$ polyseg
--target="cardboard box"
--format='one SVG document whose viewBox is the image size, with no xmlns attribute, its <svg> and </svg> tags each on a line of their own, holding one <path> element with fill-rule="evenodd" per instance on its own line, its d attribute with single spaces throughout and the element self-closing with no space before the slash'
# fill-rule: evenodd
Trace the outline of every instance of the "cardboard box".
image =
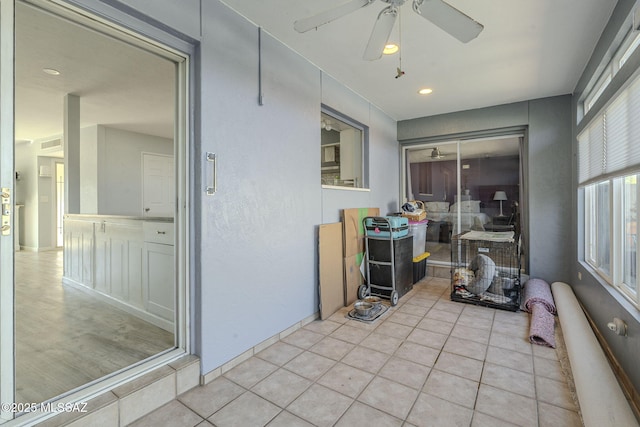
<svg viewBox="0 0 640 427">
<path fill-rule="evenodd" d="M 364 218 L 370 216 L 380 216 L 380 212 L 378 208 L 355 208 L 353 209 L 344 209 L 342 215 L 342 220 L 344 228 L 345 285 L 344 290 L 344 300 L 345 306 L 349 305 L 357 299 L 357 291 L 359 286 L 365 282 L 361 270 L 361 265 L 365 255 L 364 238 L 365 232 L 363 222 Z"/>
<path fill-rule="evenodd" d="M 344 306 L 344 291 L 345 287 L 344 283 L 343 266 L 343 227 L 342 223 L 335 223 L 333 224 L 323 224 L 319 226 L 318 236 L 319 250 L 319 283 L 320 311 L 321 319 L 325 320 L 339 309 Z"/>
<path fill-rule="evenodd" d="M 365 233 L 363 223 L 363 218 L 370 216 L 380 216 L 379 208 L 356 208 L 354 209 L 347 209 L 343 210 L 342 221 L 344 225 L 344 253 L 345 257 L 348 257 L 364 253 L 364 242 L 363 238 Z"/>
<path fill-rule="evenodd" d="M 344 258 L 345 274 L 344 301 L 344 305 L 347 306 L 356 301 L 357 297 L 357 292 L 360 285 L 364 283 L 364 278 L 361 272 L 361 266 L 363 259 L 363 254 L 359 254 Z"/>
</svg>

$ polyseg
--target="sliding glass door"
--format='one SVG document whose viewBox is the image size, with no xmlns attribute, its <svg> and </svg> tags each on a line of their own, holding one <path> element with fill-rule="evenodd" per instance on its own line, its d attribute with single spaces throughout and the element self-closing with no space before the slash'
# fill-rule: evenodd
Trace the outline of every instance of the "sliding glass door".
<svg viewBox="0 0 640 427">
<path fill-rule="evenodd" d="M 428 224 L 426 248 L 431 254 L 430 263 L 445 265 L 450 264 L 450 242 L 452 236 L 473 230 L 482 231 L 522 231 L 520 216 L 522 193 L 520 148 L 523 140 L 522 135 L 510 135 L 499 137 L 426 143 L 403 148 L 404 179 L 403 184 L 403 199 L 408 200 L 418 200 L 423 202 L 427 213 Z"/>
</svg>

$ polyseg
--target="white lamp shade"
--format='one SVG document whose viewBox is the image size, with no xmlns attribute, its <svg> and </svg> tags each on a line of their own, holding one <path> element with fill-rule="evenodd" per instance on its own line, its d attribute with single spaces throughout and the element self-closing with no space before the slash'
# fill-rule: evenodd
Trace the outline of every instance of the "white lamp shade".
<svg viewBox="0 0 640 427">
<path fill-rule="evenodd" d="M 504 191 L 496 191 L 493 200 L 497 200 L 501 201 L 508 200 L 507 197 L 506 192 Z"/>
</svg>

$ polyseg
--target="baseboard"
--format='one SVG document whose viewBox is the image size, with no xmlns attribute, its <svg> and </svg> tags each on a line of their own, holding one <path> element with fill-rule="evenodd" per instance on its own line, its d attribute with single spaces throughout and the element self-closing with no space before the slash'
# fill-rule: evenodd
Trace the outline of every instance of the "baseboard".
<svg viewBox="0 0 640 427">
<path fill-rule="evenodd" d="M 227 372 L 231 369 L 250 358 L 261 351 L 272 345 L 306 325 L 320 318 L 320 312 L 315 312 L 315 313 L 297 322 L 291 326 L 252 347 L 220 366 L 204 374 L 202 374 L 200 382 L 203 385 L 207 384 Z"/>
</svg>

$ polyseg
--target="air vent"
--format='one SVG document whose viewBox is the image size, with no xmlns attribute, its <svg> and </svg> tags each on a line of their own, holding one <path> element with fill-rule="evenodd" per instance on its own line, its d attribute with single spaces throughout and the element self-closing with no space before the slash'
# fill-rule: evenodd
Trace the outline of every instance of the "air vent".
<svg viewBox="0 0 640 427">
<path fill-rule="evenodd" d="M 44 150 L 54 150 L 62 148 L 62 140 L 60 139 L 55 139 L 47 141 L 41 142 L 41 149 Z"/>
</svg>

